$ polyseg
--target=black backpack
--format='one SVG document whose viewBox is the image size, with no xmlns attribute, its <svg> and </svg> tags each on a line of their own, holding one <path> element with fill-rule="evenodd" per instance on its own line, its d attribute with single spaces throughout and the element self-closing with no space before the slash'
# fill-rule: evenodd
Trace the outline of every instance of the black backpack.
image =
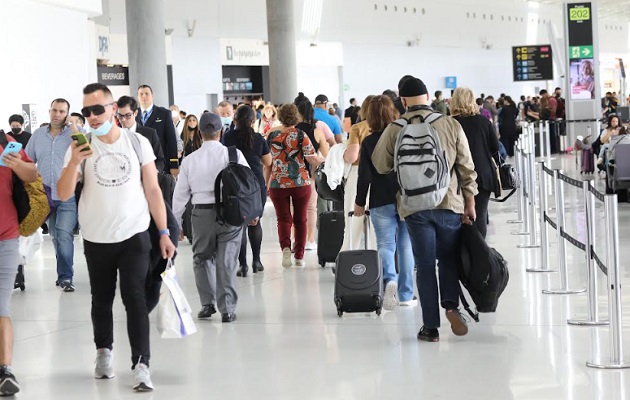
<svg viewBox="0 0 630 400">
<path fill-rule="evenodd" d="M 229 159 L 229 163 L 227 167 L 220 172 L 215 181 L 215 191 L 217 210 L 217 221 L 234 226 L 242 226 L 250 222 L 261 215 L 263 207 L 260 191 L 261 189 L 257 178 L 254 173 L 249 167 L 238 164 L 237 149 L 233 146 L 228 147 Z"/>
<path fill-rule="evenodd" d="M 498 304 L 498 300 L 509 280 L 509 273 L 506 261 L 498 251 L 489 247 L 476 226 L 472 225 L 462 224 L 461 231 L 461 261 L 459 276 L 461 284 L 465 287 L 476 306 L 477 311 L 483 313 L 495 312 Z M 467 312 L 478 322 L 478 317 L 470 309 L 462 293 L 462 302 Z"/>
</svg>

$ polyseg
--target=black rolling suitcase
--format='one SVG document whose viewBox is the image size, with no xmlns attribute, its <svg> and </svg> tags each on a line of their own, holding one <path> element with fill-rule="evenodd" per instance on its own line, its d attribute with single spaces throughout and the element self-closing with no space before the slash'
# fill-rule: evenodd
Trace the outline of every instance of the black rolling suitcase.
<svg viewBox="0 0 630 400">
<path fill-rule="evenodd" d="M 341 211 L 327 211 L 320 214 L 319 219 L 318 238 L 317 251 L 319 263 L 323 269 L 326 263 L 331 263 L 335 262 L 343 244 L 345 227 L 344 214 L 343 210 Z"/>
<path fill-rule="evenodd" d="M 334 299 L 339 318 L 346 312 L 376 312 L 377 316 L 381 314 L 383 299 L 383 292 L 382 269 L 379 256 L 377 250 L 369 250 L 369 212 L 366 212 L 365 223 L 365 250 L 352 250 L 340 252 L 337 258 L 335 280 L 335 288 Z M 352 217 L 354 213 L 350 212 L 348 217 Z M 352 236 L 349 241 L 352 243 Z"/>
</svg>

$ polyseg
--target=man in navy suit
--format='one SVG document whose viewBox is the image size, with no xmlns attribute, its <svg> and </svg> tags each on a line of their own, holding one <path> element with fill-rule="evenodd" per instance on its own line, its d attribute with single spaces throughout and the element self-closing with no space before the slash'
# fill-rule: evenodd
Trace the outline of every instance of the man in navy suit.
<svg viewBox="0 0 630 400">
<path fill-rule="evenodd" d="M 177 149 L 177 137 L 175 127 L 172 120 L 171 111 L 165 108 L 154 105 L 154 101 L 152 88 L 147 85 L 141 85 L 138 89 L 138 101 L 141 108 L 136 118 L 138 125 L 145 126 L 155 129 L 160 140 L 166 161 L 164 171 L 176 177 L 179 169 Z"/>
</svg>

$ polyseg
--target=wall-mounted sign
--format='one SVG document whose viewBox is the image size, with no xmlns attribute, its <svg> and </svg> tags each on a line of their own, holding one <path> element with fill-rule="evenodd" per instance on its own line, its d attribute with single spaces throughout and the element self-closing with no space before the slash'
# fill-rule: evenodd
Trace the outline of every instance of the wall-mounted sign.
<svg viewBox="0 0 630 400">
<path fill-rule="evenodd" d="M 259 66 L 269 65 L 269 57 L 268 46 L 262 41 L 257 40 L 235 39 L 221 39 L 220 43 L 222 55 L 222 65 Z"/>
<path fill-rule="evenodd" d="M 553 80 L 553 61 L 551 45 L 539 45 L 535 46 L 523 46 L 513 47 L 512 55 L 513 57 L 513 80 L 516 82 L 535 81 L 548 80 Z"/>
<path fill-rule="evenodd" d="M 22 116 L 24 119 L 23 130 L 26 131 L 32 132 L 39 127 L 37 120 L 36 112 L 36 108 L 37 108 L 35 104 L 22 104 Z"/>
<path fill-rule="evenodd" d="M 446 77 L 445 80 L 445 88 L 450 89 L 456 89 L 457 87 L 457 77 L 452 76 L 450 77 Z"/>
<path fill-rule="evenodd" d="M 570 74 L 571 96 L 571 100 L 591 100 L 595 99 L 595 72 L 593 38 L 593 23 L 591 17 L 591 2 L 587 3 L 573 3 L 567 4 L 568 26 L 568 51 L 570 63 Z"/>
<path fill-rule="evenodd" d="M 129 86 L 129 68 L 119 65 L 115 65 L 113 66 L 98 66 L 97 69 L 98 78 L 98 82 L 110 86 Z"/>
<path fill-rule="evenodd" d="M 251 94 L 260 94 L 263 92 L 262 71 L 262 67 L 254 66 L 225 66 L 222 68 L 223 74 L 223 90 L 225 95 L 236 94 L 244 95 Z"/>
</svg>

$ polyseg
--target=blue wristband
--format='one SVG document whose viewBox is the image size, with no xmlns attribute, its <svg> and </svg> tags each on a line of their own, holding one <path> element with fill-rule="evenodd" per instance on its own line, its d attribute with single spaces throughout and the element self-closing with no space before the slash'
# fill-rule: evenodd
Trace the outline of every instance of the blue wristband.
<svg viewBox="0 0 630 400">
<path fill-rule="evenodd" d="M 159 236 L 161 236 L 165 235 L 170 236 L 170 230 L 168 229 L 163 229 L 165 230 L 160 230 L 159 232 Z"/>
</svg>

